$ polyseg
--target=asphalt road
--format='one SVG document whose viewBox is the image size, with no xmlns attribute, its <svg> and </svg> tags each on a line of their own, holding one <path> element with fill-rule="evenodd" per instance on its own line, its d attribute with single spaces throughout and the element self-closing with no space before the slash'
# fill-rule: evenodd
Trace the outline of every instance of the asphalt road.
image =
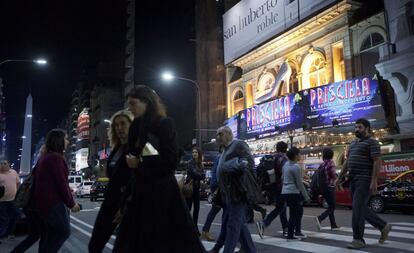
<svg viewBox="0 0 414 253">
<path fill-rule="evenodd" d="M 279 252 L 307 252 L 330 253 L 355 252 L 361 253 L 368 252 L 376 252 L 380 253 L 387 252 L 397 253 L 404 252 L 414 252 L 414 215 L 409 215 L 396 212 L 390 212 L 379 215 L 394 226 L 390 236 L 389 240 L 384 244 L 378 244 L 379 231 L 367 224 L 365 232 L 365 237 L 368 247 L 358 251 L 353 251 L 346 249 L 346 245 L 352 240 L 351 217 L 351 211 L 345 208 L 339 208 L 336 212 L 337 223 L 341 226 L 341 230 L 334 232 L 329 230 L 329 223 L 326 219 L 322 225 L 324 230 L 318 232 L 314 221 L 316 216 L 324 210 L 319 207 L 305 207 L 305 211 L 302 223 L 303 232 L 309 237 L 304 240 L 299 242 L 287 242 L 281 235 L 281 228 L 279 218 L 265 231 L 265 238 L 261 240 L 257 233 L 254 223 L 249 227 L 256 245 L 258 252 L 262 253 Z M 71 225 L 72 233 L 69 239 L 65 243 L 60 252 L 71 253 L 87 252 L 87 246 L 92 230 L 95 219 L 100 207 L 101 202 L 91 202 L 86 198 L 77 200 L 83 205 L 83 210 L 76 214 L 71 214 Z M 24 238 L 24 235 L 18 235 L 14 241 L 4 241 L 0 246 L 0 253 L 8 252 Z M 202 202 L 200 212 L 199 224 L 200 230 L 210 208 L 208 203 Z M 216 218 L 212 226 L 211 231 L 215 236 L 219 235 L 221 219 L 221 211 Z M 106 246 L 105 252 L 111 252 L 114 242 L 115 237 L 112 237 Z M 32 253 L 37 252 L 38 245 L 36 243 L 28 252 Z M 203 242 L 206 248 L 209 249 L 213 247 L 212 242 Z M 255 212 L 255 219 L 260 220 L 260 214 Z M 265 207 L 270 211 L 272 206 Z"/>
</svg>

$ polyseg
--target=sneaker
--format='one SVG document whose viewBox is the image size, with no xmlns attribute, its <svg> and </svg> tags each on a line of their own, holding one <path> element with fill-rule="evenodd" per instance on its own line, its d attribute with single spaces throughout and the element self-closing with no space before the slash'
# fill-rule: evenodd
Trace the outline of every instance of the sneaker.
<svg viewBox="0 0 414 253">
<path fill-rule="evenodd" d="M 288 228 L 283 228 L 283 236 L 286 237 L 288 236 Z"/>
<path fill-rule="evenodd" d="M 294 236 L 295 237 L 302 239 L 306 239 L 308 237 L 302 233 L 295 233 Z"/>
<path fill-rule="evenodd" d="M 390 232 L 392 228 L 393 227 L 389 224 L 385 224 L 387 225 L 382 229 L 381 234 L 379 241 L 379 243 L 384 243 L 388 238 Z"/>
<path fill-rule="evenodd" d="M 321 225 L 319 217 L 318 216 L 315 218 L 318 231 L 321 231 Z"/>
<path fill-rule="evenodd" d="M 261 221 L 260 221 L 256 223 L 257 231 L 258 229 L 258 234 L 262 240 L 264 237 L 264 231 L 265 227 L 263 222 Z"/>
<path fill-rule="evenodd" d="M 267 214 L 267 210 L 265 209 L 263 209 L 262 213 L 261 211 L 262 220 L 264 220 Z"/>
<path fill-rule="evenodd" d="M 288 237 L 287 240 L 288 242 L 297 241 L 301 241 L 301 238 L 293 237 Z"/>
<path fill-rule="evenodd" d="M 203 239 L 209 241 L 213 241 L 215 240 L 213 236 L 208 232 L 206 231 L 202 231 L 201 236 L 200 235 L 201 239 Z"/>
<path fill-rule="evenodd" d="M 351 242 L 353 243 L 348 244 L 347 247 L 347 248 L 352 249 L 360 249 L 366 247 L 366 245 L 364 241 L 362 240 L 355 240 L 355 239 Z"/>
<path fill-rule="evenodd" d="M 331 227 L 331 231 L 338 231 L 342 228 L 339 226 L 333 226 L 335 227 Z"/>
</svg>

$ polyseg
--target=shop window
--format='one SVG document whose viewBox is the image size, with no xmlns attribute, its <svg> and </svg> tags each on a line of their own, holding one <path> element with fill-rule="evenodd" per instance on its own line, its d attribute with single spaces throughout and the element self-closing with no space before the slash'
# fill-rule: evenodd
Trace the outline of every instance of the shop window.
<svg viewBox="0 0 414 253">
<path fill-rule="evenodd" d="M 253 85 L 250 83 L 246 85 L 246 107 L 251 107 L 253 104 Z"/>
<path fill-rule="evenodd" d="M 289 93 L 294 93 L 299 91 L 299 84 L 298 80 L 297 71 L 295 67 L 291 65 L 290 66 L 292 70 L 292 73 L 289 79 Z"/>
<path fill-rule="evenodd" d="M 332 49 L 333 55 L 333 64 L 334 76 L 334 80 L 335 82 L 339 82 L 344 80 L 346 79 L 345 74 L 345 66 L 343 48 L 343 44 L 342 42 L 340 43 L 333 45 Z"/>
<path fill-rule="evenodd" d="M 325 57 L 320 53 L 314 52 L 307 55 L 304 60 L 302 64 L 302 88 L 305 89 L 311 88 L 323 85 L 327 83 L 325 63 Z"/>
<path fill-rule="evenodd" d="M 242 91 L 240 90 L 239 90 L 234 94 L 233 99 L 233 115 L 240 111 L 242 111 L 244 109 L 245 101 L 244 95 Z"/>
</svg>

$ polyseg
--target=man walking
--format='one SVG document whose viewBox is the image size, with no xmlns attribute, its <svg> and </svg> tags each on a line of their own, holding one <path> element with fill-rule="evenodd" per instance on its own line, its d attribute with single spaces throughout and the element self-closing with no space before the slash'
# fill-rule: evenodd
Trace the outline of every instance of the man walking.
<svg viewBox="0 0 414 253">
<path fill-rule="evenodd" d="M 14 229 L 17 218 L 19 213 L 14 201 L 17 190 L 20 184 L 20 180 L 18 175 L 16 171 L 11 169 L 8 161 L 4 159 L 0 161 L 0 185 L 3 185 L 5 187 L 5 191 L 4 195 L 0 200 L 0 239 L 9 236 Z M 8 239 L 12 239 L 11 237 Z"/>
<path fill-rule="evenodd" d="M 337 182 L 338 185 L 345 173 L 349 170 L 349 175 L 352 198 L 352 218 L 353 240 L 347 247 L 351 249 L 359 249 L 366 246 L 363 236 L 364 237 L 365 219 L 373 226 L 381 231 L 379 242 L 382 243 L 388 239 L 389 232 L 391 231 L 391 225 L 388 224 L 372 211 L 368 207 L 369 196 L 377 194 L 377 179 L 380 167 L 380 146 L 378 142 L 370 136 L 371 125 L 368 120 L 361 118 L 356 121 L 355 126 L 355 134 L 357 138 L 349 145 L 348 154 L 348 159 L 344 165 Z"/>
<path fill-rule="evenodd" d="M 240 191 L 240 178 L 243 173 L 248 173 L 247 170 L 253 171 L 254 162 L 250 150 L 247 144 L 240 140 L 233 139 L 232 130 L 226 126 L 218 129 L 217 134 L 217 142 L 224 145 L 225 149 L 220 157 L 217 169 L 217 174 L 218 186 L 221 193 L 223 204 L 223 213 L 221 230 L 219 238 L 210 253 L 218 253 L 224 245 L 224 253 L 233 253 L 240 240 L 242 252 L 249 253 L 256 253 L 256 249 L 246 223 L 246 213 L 248 204 L 246 198 Z"/>
<path fill-rule="evenodd" d="M 288 221 L 286 215 L 286 203 L 281 194 L 282 189 L 283 185 L 283 167 L 287 160 L 286 154 L 288 146 L 285 142 L 282 141 L 277 143 L 276 147 L 277 153 L 274 160 L 274 166 L 276 181 L 274 185 L 274 189 L 272 192 L 273 197 L 276 201 L 276 205 L 275 209 L 268 214 L 263 220 L 256 223 L 258 230 L 259 235 L 263 240 L 264 233 L 265 227 L 266 229 L 279 214 L 280 216 L 280 220 L 282 225 L 283 231 L 283 235 L 287 236 Z"/>
</svg>

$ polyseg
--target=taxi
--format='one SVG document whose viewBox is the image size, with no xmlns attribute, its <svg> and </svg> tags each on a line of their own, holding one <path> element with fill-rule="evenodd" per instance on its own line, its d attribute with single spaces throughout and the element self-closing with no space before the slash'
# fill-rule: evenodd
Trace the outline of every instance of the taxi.
<svg viewBox="0 0 414 253">
<path fill-rule="evenodd" d="M 369 202 L 369 206 L 373 211 L 377 213 L 381 213 L 388 209 L 397 209 L 402 210 L 407 213 L 414 211 L 414 170 L 410 170 L 400 174 L 400 175 L 395 178 L 382 184 L 378 186 L 378 194 L 370 198 Z M 336 204 L 344 206 L 352 207 L 352 202 L 351 193 L 349 187 L 349 182 L 345 181 L 342 185 L 343 189 L 336 192 Z"/>
</svg>

